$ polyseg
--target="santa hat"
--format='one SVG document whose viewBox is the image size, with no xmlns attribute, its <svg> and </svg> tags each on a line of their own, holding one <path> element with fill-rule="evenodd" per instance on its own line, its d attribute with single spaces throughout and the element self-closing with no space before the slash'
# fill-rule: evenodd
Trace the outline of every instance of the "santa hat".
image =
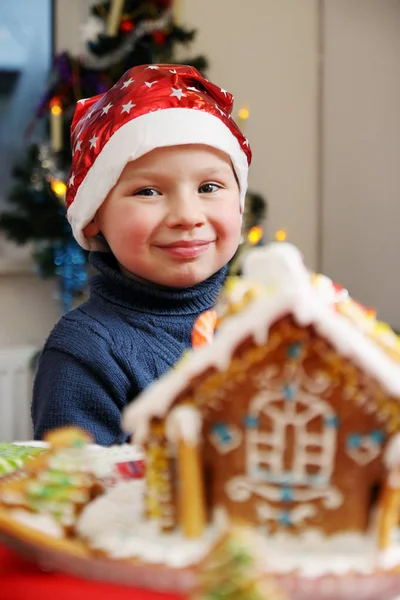
<svg viewBox="0 0 400 600">
<path fill-rule="evenodd" d="M 230 158 L 239 182 L 242 211 L 247 187 L 248 168 L 251 161 L 251 152 L 248 142 L 232 119 L 233 95 L 206 80 L 194 67 L 173 65 L 143 65 L 131 69 L 109 90 L 103 94 L 78 102 L 71 129 L 71 142 L 73 157 L 66 197 L 67 215 L 76 239 L 83 248 L 93 250 L 102 249 L 101 240 L 84 237 L 83 229 L 93 218 L 109 192 L 117 182 L 126 164 L 159 147 L 189 144 L 204 144 L 225 152 Z"/>
</svg>

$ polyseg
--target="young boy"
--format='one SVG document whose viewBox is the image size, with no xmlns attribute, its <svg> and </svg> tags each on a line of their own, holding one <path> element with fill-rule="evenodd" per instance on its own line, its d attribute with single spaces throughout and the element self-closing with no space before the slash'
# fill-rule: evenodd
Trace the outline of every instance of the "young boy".
<svg viewBox="0 0 400 600">
<path fill-rule="evenodd" d="M 192 327 L 198 315 L 213 306 L 226 276 L 227 264 L 238 247 L 251 153 L 248 144 L 231 117 L 233 96 L 206 80 L 193 67 L 172 65 L 151 65 L 132 68 L 105 94 L 79 102 L 72 125 L 73 162 L 67 190 L 68 217 L 75 237 L 82 247 L 91 250 L 90 262 L 99 273 L 92 278 L 89 300 L 63 317 L 55 327 L 47 340 L 40 359 L 34 387 L 32 410 L 35 439 L 41 438 L 46 430 L 65 425 L 78 425 L 90 432 L 98 444 L 107 445 L 124 441 L 120 428 L 121 410 L 155 379 L 171 368 L 190 345 Z"/>
</svg>

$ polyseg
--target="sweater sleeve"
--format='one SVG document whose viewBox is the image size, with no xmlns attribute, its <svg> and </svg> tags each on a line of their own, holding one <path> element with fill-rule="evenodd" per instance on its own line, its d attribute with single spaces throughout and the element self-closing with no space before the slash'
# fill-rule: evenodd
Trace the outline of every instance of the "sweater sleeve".
<svg viewBox="0 0 400 600">
<path fill-rule="evenodd" d="M 102 445 L 109 445 L 126 441 L 127 437 L 120 429 L 122 402 L 116 396 L 115 391 L 105 372 L 94 368 L 93 361 L 84 359 L 52 347 L 45 349 L 40 359 L 33 392 L 32 415 L 35 439 L 41 439 L 46 431 L 62 426 L 71 425 L 81 426 L 93 436 L 95 443 Z"/>
</svg>

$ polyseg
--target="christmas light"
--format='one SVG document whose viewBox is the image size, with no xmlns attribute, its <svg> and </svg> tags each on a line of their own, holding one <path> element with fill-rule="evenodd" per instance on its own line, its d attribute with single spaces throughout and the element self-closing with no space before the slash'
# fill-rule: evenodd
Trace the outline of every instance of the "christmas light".
<svg viewBox="0 0 400 600">
<path fill-rule="evenodd" d="M 275 234 L 275 241 L 283 242 L 284 241 L 287 239 L 287 233 L 285 230 L 281 229 L 279 230 L 277 230 Z"/>
<path fill-rule="evenodd" d="M 238 118 L 245 121 L 246 120 L 249 118 L 250 112 L 248 108 L 249 107 L 244 106 L 240 108 L 238 112 Z"/>
<path fill-rule="evenodd" d="M 244 130 L 246 122 L 249 118 L 250 114 L 249 108 L 247 106 L 243 106 L 238 110 L 237 117 L 237 124 L 240 130 L 244 133 Z"/>
<path fill-rule="evenodd" d="M 50 102 L 50 132 L 52 147 L 55 152 L 61 151 L 63 144 L 63 123 L 61 99 L 58 97 L 53 97 Z"/>
<path fill-rule="evenodd" d="M 253 226 L 248 233 L 248 241 L 251 245 L 255 245 L 262 239 L 263 235 L 263 231 L 261 227 L 259 226 Z"/>
<path fill-rule="evenodd" d="M 129 33 L 134 27 L 134 26 L 133 22 L 129 21 L 126 21 L 122 22 L 120 27 L 121 31 L 125 33 Z"/>
<path fill-rule="evenodd" d="M 112 0 L 111 3 L 109 15 L 108 14 L 107 28 L 106 32 L 109 37 L 115 37 L 118 32 L 120 27 L 121 17 L 124 5 L 124 0 Z"/>
<path fill-rule="evenodd" d="M 63 181 L 55 179 L 54 178 L 51 182 L 51 188 L 54 193 L 60 198 L 64 200 L 67 186 L 66 185 Z"/>
<path fill-rule="evenodd" d="M 183 4 L 183 0 L 174 0 L 172 9 L 173 13 L 173 19 L 175 24 L 179 26 L 181 23 L 181 19 Z"/>
</svg>

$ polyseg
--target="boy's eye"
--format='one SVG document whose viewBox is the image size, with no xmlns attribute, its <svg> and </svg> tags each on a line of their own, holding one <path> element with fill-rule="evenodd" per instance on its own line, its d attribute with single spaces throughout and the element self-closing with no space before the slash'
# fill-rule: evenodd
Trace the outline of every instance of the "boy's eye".
<svg viewBox="0 0 400 600">
<path fill-rule="evenodd" d="M 137 191 L 132 195 L 136 196 L 138 195 L 150 197 L 152 196 L 159 195 L 159 192 L 153 188 L 144 188 Z"/>
<path fill-rule="evenodd" d="M 203 193 L 207 194 L 215 192 L 219 190 L 220 188 L 220 186 L 214 183 L 206 183 L 199 187 L 199 193 Z"/>
</svg>

